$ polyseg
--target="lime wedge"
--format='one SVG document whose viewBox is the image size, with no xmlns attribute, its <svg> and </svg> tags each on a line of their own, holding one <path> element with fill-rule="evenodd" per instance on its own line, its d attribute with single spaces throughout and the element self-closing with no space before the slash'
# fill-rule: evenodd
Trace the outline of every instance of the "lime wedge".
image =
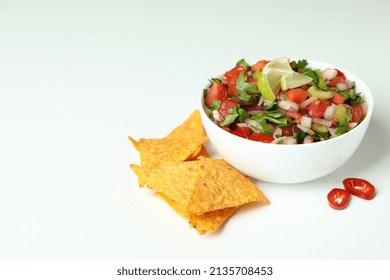
<svg viewBox="0 0 390 280">
<path fill-rule="evenodd" d="M 285 57 L 280 58 L 276 59 L 275 59 L 268 62 L 264 67 L 262 71 L 264 72 L 262 73 L 266 75 L 270 72 L 277 72 L 282 75 L 284 74 L 288 74 L 292 72 L 294 72 L 291 68 L 289 59 Z"/>
<path fill-rule="evenodd" d="M 296 72 L 291 68 L 289 59 L 285 57 L 275 59 L 268 62 L 264 67 L 261 72 L 255 73 L 258 80 L 257 82 L 259 90 L 264 98 L 264 99 L 272 101 L 276 99 L 276 95 L 280 89 L 284 90 L 301 86 L 308 83 L 312 82 L 312 78 L 306 76 L 302 74 Z"/>
<path fill-rule="evenodd" d="M 294 71 L 292 73 L 284 75 L 281 78 L 281 86 L 282 90 L 285 90 L 299 87 L 303 85 L 308 84 L 312 82 L 312 78 Z"/>
<path fill-rule="evenodd" d="M 257 83 L 259 90 L 261 93 L 264 99 L 268 100 L 272 100 L 272 101 L 276 99 L 276 94 L 279 92 L 280 88 L 280 76 L 275 72 L 271 72 L 267 75 L 264 75 L 263 72 L 256 72 L 256 75 L 254 75 L 257 79 Z"/>
</svg>

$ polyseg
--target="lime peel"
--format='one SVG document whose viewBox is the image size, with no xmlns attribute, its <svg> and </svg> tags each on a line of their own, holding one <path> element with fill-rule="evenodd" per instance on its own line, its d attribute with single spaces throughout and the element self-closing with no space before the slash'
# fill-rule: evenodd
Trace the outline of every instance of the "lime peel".
<svg viewBox="0 0 390 280">
<path fill-rule="evenodd" d="M 258 80 L 257 84 L 260 91 L 264 99 L 272 101 L 276 99 L 276 95 L 280 89 L 285 90 L 298 87 L 312 82 L 312 78 L 294 71 L 291 67 L 289 59 L 285 57 L 282 57 L 277 59 L 272 60 L 267 63 L 259 74 L 256 73 Z"/>
</svg>

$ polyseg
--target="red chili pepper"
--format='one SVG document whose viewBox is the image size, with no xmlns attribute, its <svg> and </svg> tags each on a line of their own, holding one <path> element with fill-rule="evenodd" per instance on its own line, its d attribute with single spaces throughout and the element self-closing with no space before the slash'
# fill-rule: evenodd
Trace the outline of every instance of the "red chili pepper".
<svg viewBox="0 0 390 280">
<path fill-rule="evenodd" d="M 350 193 L 344 189 L 338 188 L 334 188 L 328 193 L 327 197 L 329 205 L 333 208 L 337 210 L 339 210 L 343 209 L 349 204 L 350 198 Z"/>
<path fill-rule="evenodd" d="M 374 198 L 375 194 L 375 188 L 371 183 L 366 180 L 358 178 L 347 178 L 343 180 L 343 182 L 344 188 L 349 191 L 352 195 L 359 197 L 363 199 L 370 200 Z"/>
</svg>

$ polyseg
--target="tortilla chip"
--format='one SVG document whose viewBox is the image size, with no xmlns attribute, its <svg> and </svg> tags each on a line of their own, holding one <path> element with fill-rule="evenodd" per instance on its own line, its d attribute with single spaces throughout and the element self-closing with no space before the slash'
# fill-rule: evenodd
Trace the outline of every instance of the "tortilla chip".
<svg viewBox="0 0 390 280">
<path fill-rule="evenodd" d="M 189 219 L 189 215 L 185 207 L 176 201 L 173 200 L 169 198 L 161 192 L 155 192 L 154 195 L 161 198 L 162 199 L 178 214 L 182 217 L 188 220 Z"/>
<path fill-rule="evenodd" d="M 214 232 L 225 223 L 228 218 L 232 215 L 236 208 L 228 208 L 211 212 L 205 213 L 202 215 L 195 215 L 187 212 L 185 207 L 184 207 L 179 203 L 170 199 L 160 192 L 155 193 L 155 195 L 161 198 L 177 213 L 184 218 L 188 220 L 191 227 L 196 229 L 200 234 L 204 234 L 208 232 Z"/>
<path fill-rule="evenodd" d="M 198 161 L 188 161 L 173 165 L 168 165 L 157 167 L 153 169 L 144 168 L 140 167 L 136 172 L 138 174 L 140 182 L 145 182 L 149 187 L 162 193 L 170 199 L 176 201 L 184 207 L 187 207 L 192 198 L 195 187 L 200 184 L 201 177 L 199 176 L 200 172 L 200 165 Z"/>
<path fill-rule="evenodd" d="M 234 212 L 236 209 L 236 207 L 229 207 L 231 208 L 227 208 L 219 210 L 208 212 L 201 215 L 190 214 L 189 220 L 191 227 L 195 228 L 200 234 L 204 234 L 208 232 L 213 232 L 220 228 Z"/>
<path fill-rule="evenodd" d="M 209 152 L 208 154 L 207 148 L 203 145 L 199 147 L 199 149 L 187 160 L 195 160 L 199 158 L 201 156 L 206 157 L 210 157 Z"/>
<path fill-rule="evenodd" d="M 165 138 L 169 140 L 174 140 L 181 139 L 185 141 L 185 142 L 192 141 L 195 139 L 203 139 L 203 140 L 202 144 L 207 138 L 204 131 L 202 124 L 201 116 L 199 110 L 195 110 L 187 119 L 186 121 L 181 124 L 181 125 L 170 132 Z"/>
<path fill-rule="evenodd" d="M 164 165 L 170 165 L 179 163 L 189 159 L 200 153 L 202 144 L 208 139 L 204 132 L 200 117 L 200 113 L 197 109 L 184 123 L 175 129 L 168 135 L 161 139 L 156 138 L 148 139 L 141 138 L 138 142 L 129 136 L 128 138 L 140 153 L 140 161 L 142 167 L 152 168 Z"/>
<path fill-rule="evenodd" d="M 202 183 L 195 188 L 192 201 L 189 205 L 189 212 L 200 215 L 204 213 L 232 207 L 236 207 L 254 201 L 260 201 L 266 205 L 270 202 L 258 188 L 257 186 L 247 179 L 240 173 L 221 159 L 216 160 L 208 158 L 200 157 L 199 160 L 200 164 Z"/>
<path fill-rule="evenodd" d="M 211 159 L 207 150 L 203 144 L 207 139 L 201 121 L 198 109 L 183 123 L 162 139 L 155 138 L 135 140 L 129 136 L 129 140 L 140 153 L 140 165 L 130 164 L 130 167 L 138 177 L 138 183 L 141 188 L 145 186 L 156 191 L 155 195 L 161 198 L 180 215 L 189 221 L 190 226 L 197 229 L 200 234 L 215 231 L 222 226 L 237 208 L 244 204 L 254 201 L 260 201 L 267 204 L 268 200 L 255 184 L 221 159 Z"/>
<path fill-rule="evenodd" d="M 136 149 L 138 152 L 139 150 L 139 148 L 138 141 L 137 141 L 131 137 L 129 135 L 128 138 L 130 142 L 131 142 Z"/>
<path fill-rule="evenodd" d="M 130 167 L 135 174 L 137 175 L 138 179 L 138 181 L 139 187 L 143 187 L 146 183 L 143 179 L 142 170 L 141 172 L 141 167 L 135 164 L 130 164 Z"/>
</svg>

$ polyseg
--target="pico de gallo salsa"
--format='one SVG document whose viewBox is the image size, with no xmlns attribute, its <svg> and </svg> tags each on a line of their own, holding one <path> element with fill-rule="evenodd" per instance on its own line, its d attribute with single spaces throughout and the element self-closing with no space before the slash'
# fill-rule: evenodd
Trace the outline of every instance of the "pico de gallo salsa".
<svg viewBox="0 0 390 280">
<path fill-rule="evenodd" d="M 311 77 L 311 82 L 301 86 L 284 90 L 280 89 L 276 94 L 273 101 L 268 98 L 259 90 L 258 81 L 259 74 L 269 61 L 260 60 L 251 66 L 242 58 L 233 68 L 225 72 L 223 76 L 209 79 L 210 85 L 204 89 L 204 103 L 210 119 L 223 129 L 237 136 L 260 142 L 280 144 L 304 144 L 322 141 L 342 135 L 357 126 L 366 117 L 367 107 L 360 93 L 356 92 L 354 82 L 348 79 L 343 72 L 337 69 L 311 69 L 306 59 L 290 62 L 291 69 L 296 72 Z"/>
</svg>

